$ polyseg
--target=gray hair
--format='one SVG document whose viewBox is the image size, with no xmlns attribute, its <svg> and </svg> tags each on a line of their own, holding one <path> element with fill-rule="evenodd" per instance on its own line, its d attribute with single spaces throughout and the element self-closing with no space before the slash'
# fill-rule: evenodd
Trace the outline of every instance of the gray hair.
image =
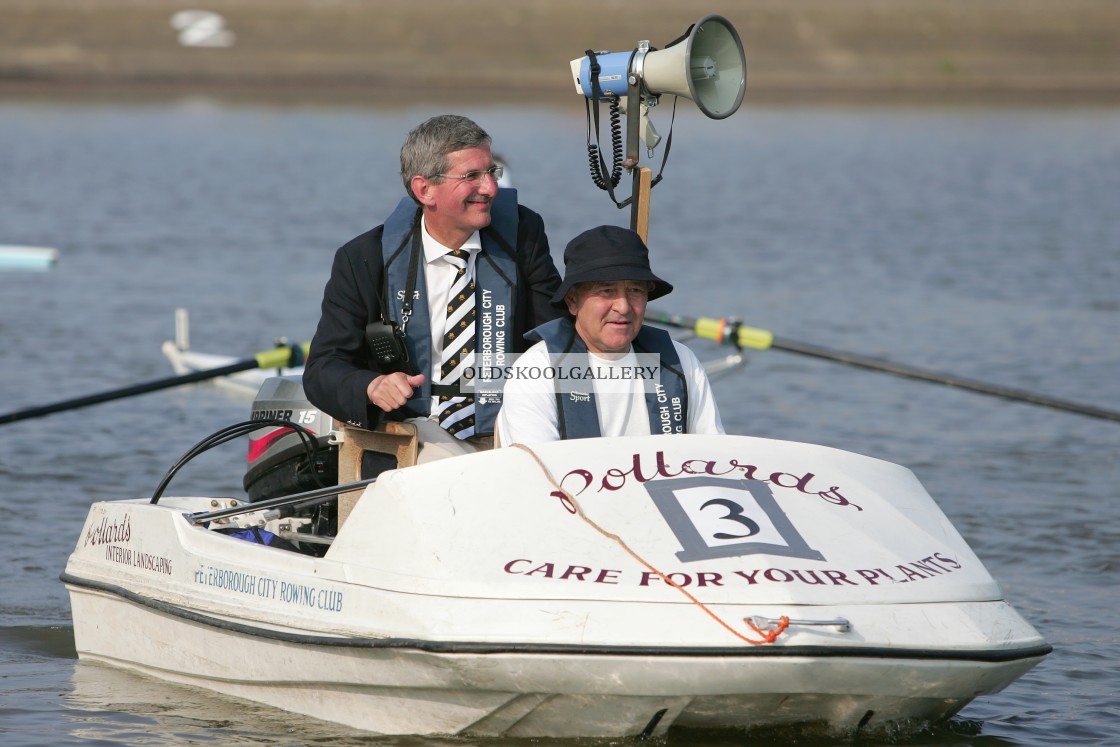
<svg viewBox="0 0 1120 747">
<path fill-rule="evenodd" d="M 430 178 L 445 172 L 449 168 L 447 156 L 456 151 L 479 147 L 492 141 L 490 135 L 469 118 L 457 115 L 445 114 L 430 118 L 413 129 L 407 136 L 400 153 L 401 176 L 406 192 L 415 200 L 411 187 L 411 179 L 417 175 Z"/>
</svg>

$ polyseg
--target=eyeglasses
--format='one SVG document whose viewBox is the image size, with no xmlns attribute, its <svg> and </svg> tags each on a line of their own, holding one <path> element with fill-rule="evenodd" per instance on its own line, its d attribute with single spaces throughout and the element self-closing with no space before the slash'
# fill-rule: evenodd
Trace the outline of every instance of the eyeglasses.
<svg viewBox="0 0 1120 747">
<path fill-rule="evenodd" d="M 495 165 L 485 170 L 474 170 L 461 175 L 449 174 L 435 174 L 431 177 L 440 177 L 448 179 L 452 179 L 474 185 L 481 184 L 484 176 L 489 176 L 496 182 L 502 178 L 504 171 L 504 167 Z"/>
</svg>

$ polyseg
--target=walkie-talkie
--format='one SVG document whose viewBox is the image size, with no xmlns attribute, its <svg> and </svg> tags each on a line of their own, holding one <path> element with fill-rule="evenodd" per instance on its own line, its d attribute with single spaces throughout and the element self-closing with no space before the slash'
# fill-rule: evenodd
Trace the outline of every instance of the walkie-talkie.
<svg viewBox="0 0 1120 747">
<path fill-rule="evenodd" d="M 403 371 L 405 366 L 408 362 L 408 355 L 403 333 L 395 323 L 378 320 L 368 324 L 365 329 L 365 339 L 373 362 L 384 372 Z"/>
</svg>

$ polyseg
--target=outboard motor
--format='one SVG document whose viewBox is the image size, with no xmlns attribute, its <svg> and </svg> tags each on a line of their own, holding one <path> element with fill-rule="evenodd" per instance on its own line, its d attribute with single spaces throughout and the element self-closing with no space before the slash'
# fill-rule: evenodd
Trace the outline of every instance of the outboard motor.
<svg viewBox="0 0 1120 747">
<path fill-rule="evenodd" d="M 251 420 L 272 418 L 290 421 L 313 433 L 315 437 L 314 449 L 310 449 L 306 440 L 293 430 L 282 426 L 266 426 L 250 434 L 246 472 L 242 483 L 250 501 L 258 501 L 312 490 L 337 484 L 338 466 L 338 446 L 330 444 L 334 420 L 307 401 L 300 376 L 270 377 L 262 384 L 252 406 Z M 336 532 L 337 504 L 329 503 L 309 509 L 304 516 L 311 519 L 310 532 L 332 535 Z"/>
<path fill-rule="evenodd" d="M 297 424 L 315 434 L 317 447 L 310 459 L 306 443 L 290 428 L 267 426 L 251 433 L 243 486 L 252 502 L 316 489 L 337 484 L 337 448 L 329 444 L 334 420 L 306 400 L 300 376 L 269 377 L 262 385 L 252 405 L 251 420 L 271 418 L 286 420 Z"/>
</svg>

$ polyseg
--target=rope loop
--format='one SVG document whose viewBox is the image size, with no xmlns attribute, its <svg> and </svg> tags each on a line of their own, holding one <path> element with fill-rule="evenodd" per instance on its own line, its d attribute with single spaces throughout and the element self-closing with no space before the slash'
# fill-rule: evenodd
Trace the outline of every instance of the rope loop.
<svg viewBox="0 0 1120 747">
<path fill-rule="evenodd" d="M 782 616 L 779 620 L 778 625 L 774 628 L 761 629 L 749 618 L 744 618 L 744 622 L 757 633 L 762 636 L 766 643 L 773 643 L 789 626 L 790 621 L 788 616 Z"/>
</svg>

